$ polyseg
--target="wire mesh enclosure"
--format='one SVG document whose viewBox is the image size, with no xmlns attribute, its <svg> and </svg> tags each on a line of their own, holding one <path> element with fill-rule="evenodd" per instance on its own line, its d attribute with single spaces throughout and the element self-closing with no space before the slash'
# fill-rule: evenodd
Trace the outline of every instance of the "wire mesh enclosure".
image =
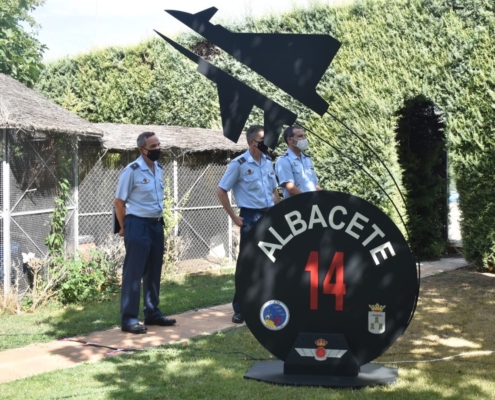
<svg viewBox="0 0 495 400">
<path fill-rule="evenodd" d="M 67 210 L 64 223 L 64 231 L 66 250 L 73 250 L 75 238 L 74 221 L 77 209 L 76 193 L 77 171 L 75 167 L 77 156 L 77 141 L 76 136 L 38 133 L 33 135 L 22 130 L 12 130 L 4 129 L 1 142 L 2 152 L 2 173 L 0 177 L 2 192 L 1 200 L 2 216 L 0 243 L 0 257 L 1 261 L 0 276 L 2 283 L 8 275 L 7 283 L 18 286 L 17 290 L 21 292 L 27 288 L 28 283 L 25 278 L 26 266 L 21 255 L 31 253 L 38 257 L 46 257 L 48 253 L 47 238 L 50 234 L 52 217 L 60 191 L 60 182 L 66 181 L 69 188 L 64 203 Z"/>
<path fill-rule="evenodd" d="M 222 264 L 236 260 L 238 233 L 214 193 L 230 159 L 245 149 L 244 144 L 234 144 L 223 137 L 222 132 L 195 128 L 169 127 L 155 127 L 103 124 L 92 125 L 71 115 L 64 115 L 66 128 L 51 125 L 37 131 L 31 127 L 1 128 L 0 143 L 1 170 L 0 180 L 0 287 L 6 292 L 15 284 L 20 291 L 28 285 L 26 274 L 26 255 L 44 258 L 50 253 L 47 240 L 52 234 L 52 224 L 62 203 L 66 212 L 63 218 L 64 249 L 68 253 L 104 245 L 109 241 L 124 240 L 112 234 L 112 211 L 118 179 L 122 170 L 139 156 L 136 147 L 136 135 L 152 127 L 162 141 L 162 164 L 167 185 L 165 193 L 168 215 L 172 216 L 168 239 L 173 244 L 173 261 L 197 264 L 205 261 Z M 68 190 L 61 189 L 64 181 Z M 13 99 L 18 91 L 12 89 Z M 36 104 L 46 99 L 37 99 Z M 63 114 L 66 110 L 55 110 Z M 37 96 L 29 92 L 27 96 Z"/>
<path fill-rule="evenodd" d="M 171 210 L 176 221 L 172 231 L 179 261 L 200 259 L 220 263 L 232 261 L 236 256 L 236 235 L 232 228 L 231 220 L 221 206 L 215 194 L 215 190 L 226 168 L 229 156 L 229 152 L 205 152 L 178 156 L 166 154 L 159 160 L 163 167 L 164 175 L 167 184 L 165 196 L 169 196 L 173 205 Z M 79 160 L 90 160 L 91 169 L 85 172 L 80 166 L 79 203 L 78 213 L 79 225 L 79 237 L 80 245 L 90 243 L 99 246 L 103 245 L 111 234 L 112 222 L 112 209 L 119 175 L 126 165 L 134 161 L 140 155 L 135 151 L 113 153 L 106 151 L 97 151 L 93 148 L 80 146 L 79 151 Z"/>
<path fill-rule="evenodd" d="M 70 136 L 40 135 L 36 138 L 23 137 L 22 132 L 7 131 L 0 143 L 3 169 L 0 178 L 2 193 L 0 197 L 1 214 L 0 235 L 0 276 L 3 283 L 5 270 L 11 275 L 12 285 L 23 266 L 22 254 L 32 253 L 37 257 L 45 257 L 48 253 L 46 239 L 50 233 L 50 226 L 59 190 L 59 181 L 66 178 L 70 186 L 66 203 L 67 211 L 65 223 L 65 248 L 68 252 L 88 247 L 103 246 L 112 234 L 112 210 L 119 175 L 124 168 L 139 156 L 137 150 L 117 153 L 103 149 L 99 141 L 78 139 Z M 178 261 L 205 260 L 216 263 L 228 263 L 236 258 L 238 236 L 229 217 L 220 204 L 214 190 L 226 169 L 231 154 L 228 150 L 175 155 L 166 152 L 161 160 L 167 185 L 166 194 L 171 201 L 171 209 L 175 222 L 171 233 L 174 238 Z M 10 243 L 10 254 L 11 270 L 4 268 L 5 237 Z M 8 209 L 9 221 L 4 220 L 4 213 Z M 8 206 L 4 207 L 4 197 L 8 197 Z M 6 226 L 11 235 L 3 235 Z M 6 154 L 9 160 L 2 159 Z"/>
</svg>

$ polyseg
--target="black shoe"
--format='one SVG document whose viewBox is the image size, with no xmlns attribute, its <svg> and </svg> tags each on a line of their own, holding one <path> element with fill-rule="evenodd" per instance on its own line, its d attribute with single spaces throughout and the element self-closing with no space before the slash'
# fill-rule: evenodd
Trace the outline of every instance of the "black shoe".
<svg viewBox="0 0 495 400">
<path fill-rule="evenodd" d="M 244 319 L 242 314 L 240 313 L 234 313 L 233 317 L 232 318 L 232 322 L 238 324 L 240 324 L 244 322 Z"/>
<path fill-rule="evenodd" d="M 164 316 L 162 316 L 151 320 L 146 320 L 145 318 L 144 324 L 147 325 L 170 326 L 171 326 L 175 324 L 176 322 L 176 320 L 171 318 L 167 318 Z"/>
<path fill-rule="evenodd" d="M 124 326 L 124 324 L 121 328 L 122 331 L 124 332 L 136 334 L 143 334 L 147 333 L 147 329 L 145 326 L 141 325 L 138 323 L 136 323 L 136 324 Z"/>
</svg>

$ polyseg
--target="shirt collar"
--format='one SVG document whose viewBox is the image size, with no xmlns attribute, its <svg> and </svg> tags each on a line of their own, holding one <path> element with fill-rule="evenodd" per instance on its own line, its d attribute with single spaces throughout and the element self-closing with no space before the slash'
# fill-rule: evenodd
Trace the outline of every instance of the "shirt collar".
<svg viewBox="0 0 495 400">
<path fill-rule="evenodd" d="M 292 160 L 300 160 L 300 161 L 305 157 L 304 153 L 301 152 L 301 158 L 297 157 L 297 156 L 289 147 L 287 150 L 287 156 Z"/>
<path fill-rule="evenodd" d="M 142 155 L 136 161 L 139 165 L 141 170 L 145 171 L 148 170 L 149 172 L 149 168 L 147 164 Z"/>
<path fill-rule="evenodd" d="M 257 163 L 252 156 L 249 150 L 249 148 L 244 155 L 245 158 L 248 163 L 254 163 L 257 165 L 258 165 Z M 265 154 L 262 154 L 261 157 L 260 162 L 260 166 L 267 158 Z"/>
</svg>

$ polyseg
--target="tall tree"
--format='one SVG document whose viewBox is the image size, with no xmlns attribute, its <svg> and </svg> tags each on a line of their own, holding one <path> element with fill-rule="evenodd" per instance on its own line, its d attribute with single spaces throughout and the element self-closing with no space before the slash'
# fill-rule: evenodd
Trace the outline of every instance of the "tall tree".
<svg viewBox="0 0 495 400">
<path fill-rule="evenodd" d="M 43 52 L 47 47 L 39 42 L 36 38 L 37 30 L 39 28 L 34 19 L 30 14 L 35 8 L 43 4 L 46 0 L 0 0 L 0 72 L 9 75 L 31 87 L 36 82 L 43 67 L 42 60 Z M 32 29 L 27 32 L 25 26 Z"/>
</svg>

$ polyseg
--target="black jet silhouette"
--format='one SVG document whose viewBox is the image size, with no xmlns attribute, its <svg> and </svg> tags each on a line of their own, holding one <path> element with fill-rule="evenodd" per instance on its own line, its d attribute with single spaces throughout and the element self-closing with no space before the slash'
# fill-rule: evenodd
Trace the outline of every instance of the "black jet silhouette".
<svg viewBox="0 0 495 400">
<path fill-rule="evenodd" d="M 243 83 L 172 40 L 155 30 L 156 33 L 181 53 L 190 59 L 198 65 L 198 71 L 206 77 L 217 84 L 224 136 L 236 143 L 243 130 L 250 113 L 255 105 L 264 111 L 264 142 L 270 150 L 274 150 L 277 145 L 278 138 L 281 132 L 283 125 L 291 125 L 295 122 L 297 115 Z"/>
<path fill-rule="evenodd" d="M 289 34 L 267 33 L 234 33 L 219 25 L 213 25 L 209 21 L 219 9 L 212 7 L 195 14 L 172 10 L 165 11 L 265 78 L 321 116 L 328 110 L 328 103 L 316 93 L 316 86 L 330 64 L 342 44 L 329 35 L 319 34 Z"/>
</svg>

